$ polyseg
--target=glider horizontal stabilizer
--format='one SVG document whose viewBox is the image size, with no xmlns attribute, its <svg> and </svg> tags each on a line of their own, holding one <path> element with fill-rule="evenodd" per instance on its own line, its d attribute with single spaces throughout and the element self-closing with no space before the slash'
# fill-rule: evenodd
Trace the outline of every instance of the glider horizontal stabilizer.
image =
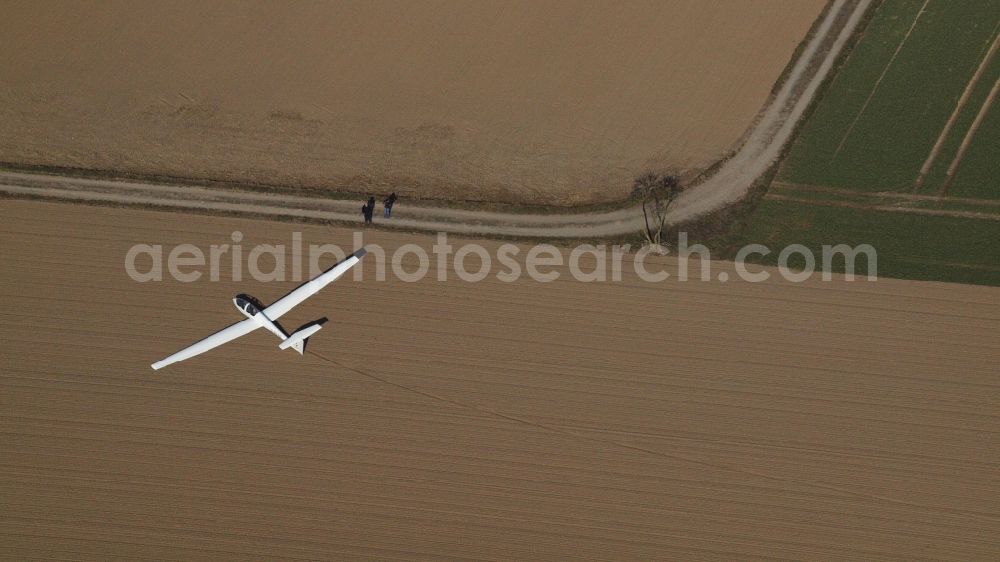
<svg viewBox="0 0 1000 562">
<path fill-rule="evenodd" d="M 306 339 L 320 330 L 322 326 L 320 324 L 316 324 L 297 331 L 279 344 L 279 349 L 285 349 L 292 347 L 301 354 L 304 353 L 304 345 L 302 345 Z"/>
</svg>

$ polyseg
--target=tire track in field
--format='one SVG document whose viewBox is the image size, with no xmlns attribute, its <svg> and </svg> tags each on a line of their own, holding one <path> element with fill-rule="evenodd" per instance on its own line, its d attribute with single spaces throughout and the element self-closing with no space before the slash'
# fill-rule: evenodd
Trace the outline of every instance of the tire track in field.
<svg viewBox="0 0 1000 562">
<path fill-rule="evenodd" d="M 965 153 L 971 145 L 975 135 L 993 104 L 1000 88 L 1000 77 L 998 77 L 991 90 L 966 134 L 958 150 L 954 159 L 946 172 L 945 178 L 939 191 L 939 195 L 946 195 L 948 190 L 953 182 Z"/>
<path fill-rule="evenodd" d="M 830 159 L 831 163 L 837 158 L 856 125 L 867 109 L 870 103 L 879 89 L 882 82 L 887 73 L 916 26 L 930 1 L 931 0 L 925 0 L 914 20 L 876 81 L 860 110 L 850 124 Z"/>
<path fill-rule="evenodd" d="M 911 191 L 916 192 L 920 190 L 947 137 L 969 99 L 972 93 L 1000 45 L 1000 37 L 997 33 L 997 29 L 1000 29 L 1000 21 L 993 30 L 994 39 L 959 99 L 956 106 L 938 137 L 927 158 L 921 167 Z"/>
</svg>

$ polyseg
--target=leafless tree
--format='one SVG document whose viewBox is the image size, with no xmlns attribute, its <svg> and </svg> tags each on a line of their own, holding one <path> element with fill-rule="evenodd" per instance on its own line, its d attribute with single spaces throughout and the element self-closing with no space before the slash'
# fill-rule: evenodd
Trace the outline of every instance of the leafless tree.
<svg viewBox="0 0 1000 562">
<path fill-rule="evenodd" d="M 642 205 L 645 223 L 644 235 L 650 245 L 661 246 L 661 239 L 666 222 L 667 212 L 670 206 L 683 189 L 678 177 L 673 175 L 661 175 L 648 173 L 634 180 L 634 191 L 638 193 L 642 200 Z"/>
</svg>

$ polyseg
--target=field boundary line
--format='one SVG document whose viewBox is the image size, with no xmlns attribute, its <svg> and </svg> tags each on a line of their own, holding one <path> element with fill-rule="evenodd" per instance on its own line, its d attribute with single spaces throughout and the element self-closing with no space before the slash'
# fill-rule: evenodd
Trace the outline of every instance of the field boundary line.
<svg viewBox="0 0 1000 562">
<path fill-rule="evenodd" d="M 960 203 L 974 205 L 995 206 L 1000 207 L 1000 200 L 981 199 L 943 195 L 934 195 L 888 191 L 858 191 L 849 189 L 780 181 L 774 181 L 771 185 L 772 190 L 780 191 L 785 190 L 793 190 L 835 194 L 835 195 L 852 196 L 872 198 L 892 198 L 904 200 L 916 201 Z"/>
<path fill-rule="evenodd" d="M 993 30 L 994 39 L 985 56 L 980 63 L 959 99 L 955 108 L 940 133 L 927 158 L 921 167 L 912 189 L 914 192 L 919 191 L 923 184 L 947 137 L 969 99 L 972 93 L 1000 45 L 1000 35 L 997 35 L 997 30 L 1000 26 L 1000 21 Z"/>
<path fill-rule="evenodd" d="M 989 111 L 1000 89 L 1000 77 L 998 77 L 991 90 L 966 134 L 958 150 L 954 159 L 946 172 L 945 178 L 939 190 L 939 195 L 946 194 L 951 185 L 958 170 L 960 164 L 966 152 L 971 145 L 974 137 Z"/>
<path fill-rule="evenodd" d="M 952 262 L 922 258 L 920 259 L 902 256 L 897 256 L 896 259 L 907 262 L 937 265 L 968 269 L 978 271 L 1000 272 L 1000 267 L 993 267 L 985 265 L 961 263 L 959 262 Z"/>
<path fill-rule="evenodd" d="M 850 202 L 816 199 L 811 199 L 770 193 L 766 196 L 766 200 L 780 201 L 821 206 L 827 206 L 884 212 L 889 212 L 959 218 L 1000 221 L 1000 214 L 984 213 L 968 211 L 933 209 L 906 207 L 887 205 L 868 205 Z"/>
<path fill-rule="evenodd" d="M 903 47 L 906 43 L 912 32 L 915 28 L 930 1 L 931 0 L 925 0 L 914 20 L 883 70 L 861 108 L 851 123 L 834 152 L 831 158 L 831 162 L 836 159 L 856 125 L 867 109 L 874 96 L 877 92 L 884 78 Z"/>
</svg>

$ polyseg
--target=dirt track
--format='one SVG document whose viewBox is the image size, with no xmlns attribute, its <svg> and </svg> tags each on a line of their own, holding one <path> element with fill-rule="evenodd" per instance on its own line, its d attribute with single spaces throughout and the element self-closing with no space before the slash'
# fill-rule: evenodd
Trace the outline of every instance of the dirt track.
<svg viewBox="0 0 1000 562">
<path fill-rule="evenodd" d="M 777 158 L 823 79 L 828 73 L 837 54 L 858 23 L 871 0 L 862 0 L 853 6 L 842 0 L 834 0 L 832 7 L 770 104 L 762 113 L 741 147 L 713 176 L 684 193 L 675 204 L 668 219 L 675 222 L 690 219 L 717 209 L 740 199 Z M 11 194 L 70 199 L 242 212 L 264 215 L 309 217 L 352 222 L 358 219 L 358 203 L 354 201 L 334 201 L 248 193 L 180 189 L 167 186 L 0 173 L 0 190 Z M 641 213 L 636 207 L 600 213 L 549 215 L 531 215 L 401 207 L 394 224 L 403 228 L 463 233 L 539 237 L 598 238 L 638 232 L 642 224 Z M 845 25 L 839 28 L 833 24 L 845 10 L 850 10 Z"/>
<path fill-rule="evenodd" d="M 132 243 L 224 244 L 236 228 L 247 234 L 243 244 L 289 241 L 291 229 L 301 229 L 306 242 L 350 244 L 346 229 L 9 200 L 0 202 L 3 267 L 0 276 L 2 363 L 0 367 L 0 556 L 16 560 L 35 556 L 112 558 L 283 558 L 462 559 L 598 557 L 624 559 L 997 559 L 1000 555 L 1000 424 L 996 359 L 1000 353 L 1000 292 L 994 288 L 900 281 L 811 283 L 643 283 L 627 272 L 621 283 L 376 283 L 368 261 L 365 282 L 344 279 L 289 316 L 289 327 L 326 314 L 331 320 L 303 358 L 278 350 L 270 335 L 260 334 L 158 373 L 148 363 L 237 317 L 229 299 L 243 290 L 270 301 L 294 284 L 131 282 L 122 260 Z M 368 230 L 365 240 L 391 249 L 427 238 Z"/>
</svg>

